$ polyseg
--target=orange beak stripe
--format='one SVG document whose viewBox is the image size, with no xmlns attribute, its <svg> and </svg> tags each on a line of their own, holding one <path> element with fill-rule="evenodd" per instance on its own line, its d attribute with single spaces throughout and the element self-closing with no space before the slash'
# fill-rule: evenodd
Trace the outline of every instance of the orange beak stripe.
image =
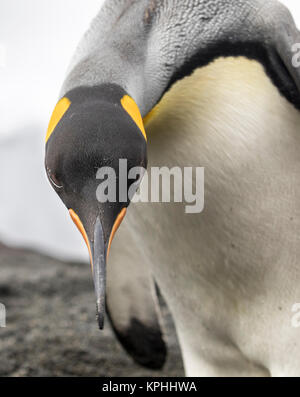
<svg viewBox="0 0 300 397">
<path fill-rule="evenodd" d="M 74 223 L 82 235 L 88 248 L 91 264 L 93 268 L 93 259 L 90 245 L 88 237 L 84 227 L 79 217 L 74 211 L 75 210 L 69 209 L 69 213 Z M 111 246 L 113 239 L 123 220 L 126 214 L 127 210 L 126 208 L 123 208 L 116 220 L 112 229 L 111 235 L 110 236 L 108 248 L 107 253 L 107 258 L 108 258 Z"/>
<path fill-rule="evenodd" d="M 69 212 L 72 219 L 74 223 L 82 235 L 85 241 L 88 248 L 90 259 L 92 267 L 93 267 L 93 261 L 91 249 L 88 237 L 83 225 L 78 215 L 71 209 L 70 208 Z"/>
<path fill-rule="evenodd" d="M 127 208 L 123 208 L 121 212 L 119 214 L 116 220 L 112 229 L 111 235 L 110 236 L 108 248 L 107 253 L 107 258 L 108 258 L 112 242 L 114 237 L 122 222 L 126 214 L 127 210 Z"/>
</svg>

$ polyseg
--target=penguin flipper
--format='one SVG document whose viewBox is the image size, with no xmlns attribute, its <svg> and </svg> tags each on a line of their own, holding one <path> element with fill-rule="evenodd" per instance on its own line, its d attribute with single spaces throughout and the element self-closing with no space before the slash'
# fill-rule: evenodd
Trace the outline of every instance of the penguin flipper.
<svg viewBox="0 0 300 397">
<path fill-rule="evenodd" d="M 145 367 L 153 369 L 161 369 L 166 361 L 167 349 L 164 339 L 160 323 L 160 312 L 156 290 L 154 281 L 148 270 L 135 250 L 134 245 L 129 243 L 127 235 L 125 244 L 120 243 L 113 251 L 109 262 L 107 278 L 107 312 L 111 322 L 114 332 L 125 349 L 133 358 L 137 363 Z M 122 240 L 122 236 L 117 240 Z"/>
</svg>

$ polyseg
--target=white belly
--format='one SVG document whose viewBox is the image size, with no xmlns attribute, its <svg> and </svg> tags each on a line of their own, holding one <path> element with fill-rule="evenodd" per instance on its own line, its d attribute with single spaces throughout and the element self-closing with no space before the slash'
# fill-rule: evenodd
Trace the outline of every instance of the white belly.
<svg viewBox="0 0 300 397">
<path fill-rule="evenodd" d="M 135 236 L 141 259 L 149 264 L 174 317 L 188 375 L 300 375 L 300 330 L 292 327 L 292 306 L 300 300 L 300 127 L 300 114 L 278 93 L 258 63 L 241 58 L 219 60 L 195 73 L 190 77 L 180 82 L 165 96 L 153 118 L 146 127 L 149 140 L 149 166 L 205 166 L 205 208 L 202 214 L 187 215 L 182 204 L 144 204 L 132 205 L 113 249 L 118 251 L 117 240 L 126 238 L 127 227 Z"/>
</svg>

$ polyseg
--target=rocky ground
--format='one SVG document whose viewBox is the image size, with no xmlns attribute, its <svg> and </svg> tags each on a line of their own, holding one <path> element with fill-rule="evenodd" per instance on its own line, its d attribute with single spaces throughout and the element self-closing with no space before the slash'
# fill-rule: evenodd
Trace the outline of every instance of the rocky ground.
<svg viewBox="0 0 300 397">
<path fill-rule="evenodd" d="M 0 245 L 0 302 L 6 306 L 7 314 L 7 328 L 0 328 L 0 376 L 97 376 L 101 377 L 116 376 L 183 376 L 182 364 L 175 334 L 171 319 L 165 308 L 164 317 L 169 353 L 168 361 L 163 371 L 152 371 L 144 369 L 133 363 L 116 340 L 107 321 L 104 332 L 98 331 L 95 319 L 93 286 L 89 266 L 84 264 L 64 263 L 36 253 L 22 250 L 14 250 Z"/>
</svg>

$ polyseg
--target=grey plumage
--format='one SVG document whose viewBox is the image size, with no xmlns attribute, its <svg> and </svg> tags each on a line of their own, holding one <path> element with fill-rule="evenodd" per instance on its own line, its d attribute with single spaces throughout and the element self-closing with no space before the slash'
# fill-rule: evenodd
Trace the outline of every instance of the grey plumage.
<svg viewBox="0 0 300 397">
<path fill-rule="evenodd" d="M 147 0 L 129 1 L 107 1 L 93 22 L 90 29 L 79 46 L 62 91 L 62 95 L 73 88 L 82 85 L 99 85 L 106 82 L 118 84 L 133 97 L 139 106 L 144 117 L 160 99 L 175 77 L 179 78 L 190 72 L 196 67 L 203 66 L 217 56 L 242 55 L 259 59 L 265 66 L 278 87 L 290 100 L 300 106 L 299 93 L 295 87 L 300 87 L 300 71 L 292 66 L 291 61 L 293 55 L 291 47 L 295 42 L 300 41 L 300 37 L 290 12 L 282 4 L 275 0 L 211 0 L 207 1 L 191 0 Z M 185 67 L 192 62 L 186 72 Z M 286 69 L 290 72 L 288 76 Z"/>
</svg>

